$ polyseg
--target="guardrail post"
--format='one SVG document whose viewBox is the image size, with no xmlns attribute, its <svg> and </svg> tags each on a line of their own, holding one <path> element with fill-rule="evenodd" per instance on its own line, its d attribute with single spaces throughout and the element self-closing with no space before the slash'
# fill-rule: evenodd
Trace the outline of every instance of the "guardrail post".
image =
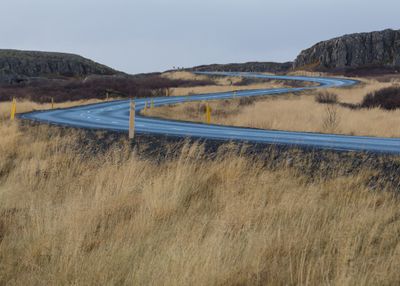
<svg viewBox="0 0 400 286">
<path fill-rule="evenodd" d="M 130 110 L 129 127 L 129 139 L 133 139 L 135 134 L 135 103 L 132 99 L 130 102 Z"/>
</svg>

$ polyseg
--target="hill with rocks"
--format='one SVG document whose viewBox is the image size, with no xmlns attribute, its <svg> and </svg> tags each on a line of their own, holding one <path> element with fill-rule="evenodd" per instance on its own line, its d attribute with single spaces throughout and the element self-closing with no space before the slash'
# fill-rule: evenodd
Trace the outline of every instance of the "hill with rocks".
<svg viewBox="0 0 400 286">
<path fill-rule="evenodd" d="M 329 40 L 320 42 L 313 46 L 301 52 L 293 64 L 294 69 L 303 69 L 321 71 L 333 71 L 370 70 L 380 70 L 384 72 L 400 71 L 400 30 L 396 30 L 386 29 L 388 30 L 366 33 L 359 33 L 347 35 Z"/>
<path fill-rule="evenodd" d="M 31 80 L 44 78 L 48 79 L 55 78 L 74 78 L 85 77 L 91 75 L 112 75 L 121 74 L 120 72 L 116 71 L 111 68 L 88 59 L 77 55 L 64 53 L 30 51 L 10 50 L 0 50 L 0 83 L 17 83 Z"/>
<path fill-rule="evenodd" d="M 292 68 L 293 63 L 291 62 L 282 63 L 270 62 L 249 62 L 245 63 L 240 63 L 222 64 L 218 64 L 204 65 L 191 68 L 190 71 L 221 71 L 242 72 L 263 72 L 280 73 L 284 73 L 288 71 Z"/>
</svg>

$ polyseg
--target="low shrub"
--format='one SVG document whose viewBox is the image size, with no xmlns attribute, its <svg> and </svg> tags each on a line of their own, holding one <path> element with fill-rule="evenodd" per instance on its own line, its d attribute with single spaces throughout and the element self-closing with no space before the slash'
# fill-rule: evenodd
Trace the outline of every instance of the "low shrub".
<svg viewBox="0 0 400 286">
<path fill-rule="evenodd" d="M 338 103 L 338 97 L 336 94 L 329 92 L 325 91 L 323 92 L 319 92 L 315 97 L 315 101 L 322 104 L 334 104 Z"/>
<path fill-rule="evenodd" d="M 325 114 L 323 118 L 322 125 L 324 131 L 328 133 L 336 133 L 340 124 L 340 118 L 338 112 L 337 106 L 332 104 L 325 106 Z"/>
<path fill-rule="evenodd" d="M 388 110 L 392 110 L 400 108 L 400 87 L 396 86 L 386 88 L 367 94 L 364 98 L 361 104 L 361 107 L 366 108 L 380 108 Z"/>
<path fill-rule="evenodd" d="M 256 100 L 256 98 L 252 97 L 241 97 L 239 100 L 239 106 L 245 106 L 252 105 Z"/>
<path fill-rule="evenodd" d="M 191 80 L 171 79 L 165 78 L 159 75 L 149 74 L 151 75 L 129 76 L 92 76 L 85 79 L 52 80 L 46 79 L 36 82 L 32 82 L 17 84 L 12 84 L 0 86 L 0 101 L 8 101 L 14 98 L 42 103 L 51 102 L 52 97 L 55 102 L 61 102 L 77 100 L 98 98 L 99 99 L 106 98 L 107 94 L 111 97 L 133 98 L 138 97 L 170 96 L 172 88 L 183 87 L 203 86 L 208 85 L 213 81 L 205 80 Z"/>
</svg>

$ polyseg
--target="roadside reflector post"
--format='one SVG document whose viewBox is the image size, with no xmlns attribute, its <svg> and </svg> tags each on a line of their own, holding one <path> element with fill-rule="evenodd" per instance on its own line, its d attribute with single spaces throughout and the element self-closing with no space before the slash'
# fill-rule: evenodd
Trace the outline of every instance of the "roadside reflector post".
<svg viewBox="0 0 400 286">
<path fill-rule="evenodd" d="M 129 139 L 133 139 L 135 134 L 135 103 L 132 99 L 130 102 L 130 110 L 129 127 Z"/>
<path fill-rule="evenodd" d="M 15 119 L 16 109 L 16 100 L 17 99 L 13 98 L 11 106 L 10 120 L 14 120 Z"/>
<path fill-rule="evenodd" d="M 152 98 L 151 101 L 150 108 L 153 109 L 154 107 L 154 101 Z"/>
<path fill-rule="evenodd" d="M 54 109 L 54 99 L 55 98 L 51 97 L 51 109 Z"/>
</svg>

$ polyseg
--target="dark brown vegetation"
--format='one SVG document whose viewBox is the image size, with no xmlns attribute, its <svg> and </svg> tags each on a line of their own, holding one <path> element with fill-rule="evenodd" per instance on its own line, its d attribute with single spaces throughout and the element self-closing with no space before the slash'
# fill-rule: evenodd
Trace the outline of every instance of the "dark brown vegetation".
<svg viewBox="0 0 400 286">
<path fill-rule="evenodd" d="M 392 110 L 400 108 L 400 87 L 396 86 L 392 86 L 394 87 L 385 88 L 372 93 L 367 94 L 364 98 L 361 104 L 361 107 L 366 108 L 376 108 L 376 107 L 388 110 Z"/>
<path fill-rule="evenodd" d="M 48 102 L 53 98 L 55 102 L 59 102 L 97 98 L 102 99 L 108 96 L 121 98 L 130 97 L 139 97 L 168 96 L 170 88 L 183 87 L 200 86 L 209 85 L 212 81 L 204 80 L 192 80 L 170 79 L 162 77 L 158 74 L 152 74 L 150 75 L 128 76 L 91 76 L 84 79 L 56 80 L 52 80 L 46 79 L 38 81 L 32 81 L 28 83 L 15 84 L 11 84 L 0 86 L 0 101 L 8 101 L 14 98 L 28 100 L 41 103 Z"/>
<path fill-rule="evenodd" d="M 222 64 L 218 64 L 204 65 L 191 68 L 190 71 L 224 71 L 224 72 L 228 71 L 237 72 L 265 72 L 282 73 L 286 73 L 292 69 L 292 62 L 281 63 L 269 62 L 249 62 L 245 63 L 240 63 Z"/>
<path fill-rule="evenodd" d="M 326 91 L 322 92 L 319 92 L 315 97 L 315 101 L 319 103 L 326 104 L 335 104 L 338 102 L 338 98 L 337 94 L 336 94 Z"/>
</svg>

